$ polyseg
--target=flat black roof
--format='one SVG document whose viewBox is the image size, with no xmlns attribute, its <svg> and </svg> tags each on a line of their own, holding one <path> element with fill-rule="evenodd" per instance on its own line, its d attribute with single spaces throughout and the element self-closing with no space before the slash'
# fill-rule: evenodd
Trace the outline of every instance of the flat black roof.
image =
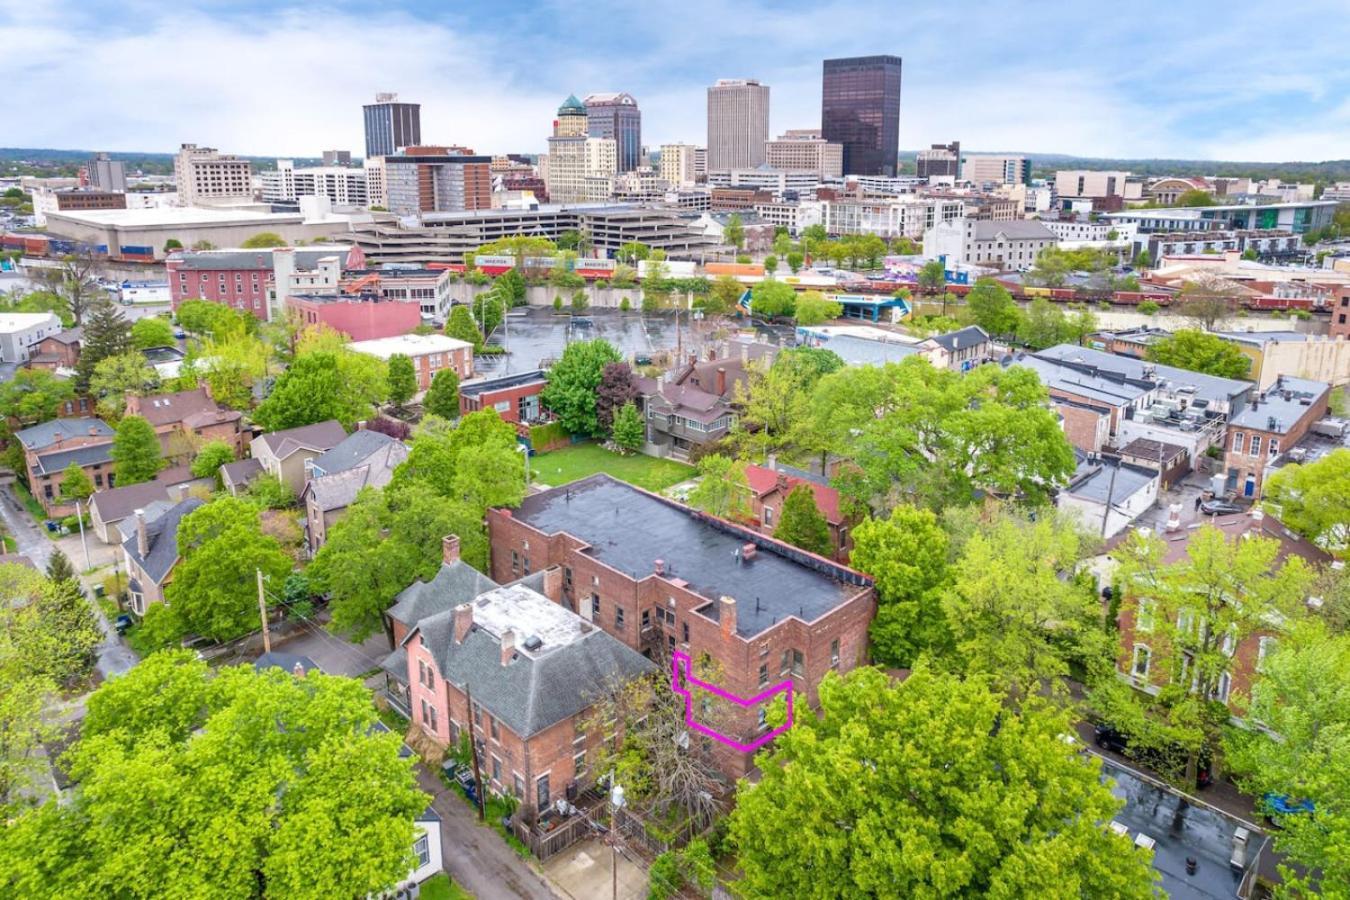
<svg viewBox="0 0 1350 900">
<path fill-rule="evenodd" d="M 525 498 L 514 517 L 548 534 L 565 532 L 590 544 L 589 555 L 637 580 L 653 574 L 656 560 L 663 560 L 666 577 L 683 579 L 691 589 L 714 602 L 704 614 L 717 619 L 717 598 L 728 595 L 737 601 L 737 634 L 744 638 L 754 637 L 791 615 L 810 623 L 843 604 L 871 581 L 849 569 L 787 547 L 616 480 L 605 474 L 599 474 Z M 742 562 L 736 552 L 752 539 L 760 546 L 753 561 Z"/>
<path fill-rule="evenodd" d="M 460 387 L 460 395 L 465 396 L 478 396 L 487 392 L 508 389 L 534 383 L 546 383 L 546 379 L 541 369 L 526 372 L 511 374 L 495 378 L 488 378 L 462 383 Z"/>
</svg>

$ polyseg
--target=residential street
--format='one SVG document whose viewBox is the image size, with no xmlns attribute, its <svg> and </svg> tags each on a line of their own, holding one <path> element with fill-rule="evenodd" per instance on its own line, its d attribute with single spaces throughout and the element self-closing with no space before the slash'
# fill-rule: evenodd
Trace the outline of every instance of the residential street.
<svg viewBox="0 0 1350 900">
<path fill-rule="evenodd" d="M 475 810 L 457 794 L 448 789 L 428 767 L 419 763 L 415 769 L 420 788 L 433 796 L 433 807 L 442 819 L 441 828 L 444 866 L 458 884 L 479 900 L 554 900 L 560 896 L 492 829 L 478 823 Z"/>
<path fill-rule="evenodd" d="M 14 494 L 10 486 L 0 489 L 0 512 L 6 527 L 17 543 L 18 552 L 26 556 L 41 568 L 46 569 L 56 544 L 41 532 Z M 116 633 L 96 603 L 94 607 L 104 634 L 104 641 L 99 648 L 96 666 L 99 675 L 104 679 L 125 673 L 139 661 L 137 656 Z M 65 548 L 77 570 L 84 564 L 81 552 L 70 552 L 75 548 Z M 95 545 L 106 554 L 108 550 L 90 534 L 90 553 L 95 552 Z"/>
</svg>

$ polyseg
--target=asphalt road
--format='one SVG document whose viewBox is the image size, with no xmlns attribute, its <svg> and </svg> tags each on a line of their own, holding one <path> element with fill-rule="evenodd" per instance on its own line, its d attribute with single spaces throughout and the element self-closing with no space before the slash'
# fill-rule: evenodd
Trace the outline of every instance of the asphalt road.
<svg viewBox="0 0 1350 900">
<path fill-rule="evenodd" d="M 0 516 L 17 544 L 18 552 L 28 557 L 35 565 L 45 569 L 50 560 L 55 544 L 41 532 L 15 496 L 12 489 L 8 486 L 0 490 Z M 97 670 L 103 679 L 122 674 L 137 664 L 139 658 L 125 643 L 107 620 L 100 608 L 94 603 L 94 608 L 105 638 L 98 649 Z M 77 566 L 81 563 L 72 556 L 72 560 Z"/>
</svg>

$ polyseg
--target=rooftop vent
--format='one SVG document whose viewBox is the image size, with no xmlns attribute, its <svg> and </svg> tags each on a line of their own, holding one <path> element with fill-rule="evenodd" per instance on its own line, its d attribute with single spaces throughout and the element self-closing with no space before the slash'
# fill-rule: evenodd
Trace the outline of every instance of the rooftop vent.
<svg viewBox="0 0 1350 900">
<path fill-rule="evenodd" d="M 529 651 L 536 651 L 542 647 L 542 640 L 536 635 L 530 635 L 525 640 L 522 646 Z"/>
</svg>

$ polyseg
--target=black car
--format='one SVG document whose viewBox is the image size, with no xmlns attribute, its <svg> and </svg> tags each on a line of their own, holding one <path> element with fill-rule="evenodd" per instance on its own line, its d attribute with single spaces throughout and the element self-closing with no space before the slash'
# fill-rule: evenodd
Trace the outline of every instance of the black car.
<svg viewBox="0 0 1350 900">
<path fill-rule="evenodd" d="M 1127 757 L 1161 774 L 1177 771 L 1179 766 L 1184 769 L 1186 753 L 1182 747 L 1174 746 L 1160 749 L 1148 748 L 1132 749 L 1128 735 L 1108 725 L 1101 724 L 1094 726 L 1094 739 L 1098 747 Z M 1203 789 L 1212 785 L 1212 763 L 1207 753 L 1199 761 L 1196 782 L 1197 789 Z"/>
<path fill-rule="evenodd" d="M 1202 513 L 1209 516 L 1228 515 L 1236 514 L 1244 512 L 1244 508 L 1233 501 L 1218 499 L 1203 501 L 1200 508 Z"/>
</svg>

